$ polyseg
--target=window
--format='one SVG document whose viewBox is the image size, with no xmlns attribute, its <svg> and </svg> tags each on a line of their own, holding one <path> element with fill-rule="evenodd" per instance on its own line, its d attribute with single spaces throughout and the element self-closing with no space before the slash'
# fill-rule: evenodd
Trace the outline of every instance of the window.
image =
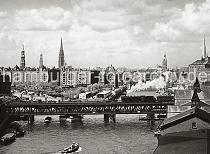
<svg viewBox="0 0 210 154">
<path fill-rule="evenodd" d="M 192 129 L 197 129 L 197 123 L 196 122 L 192 122 Z"/>
</svg>

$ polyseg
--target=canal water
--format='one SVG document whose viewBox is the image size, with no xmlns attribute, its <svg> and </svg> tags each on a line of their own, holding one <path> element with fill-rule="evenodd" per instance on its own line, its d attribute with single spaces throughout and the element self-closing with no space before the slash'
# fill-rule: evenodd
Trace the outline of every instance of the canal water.
<svg viewBox="0 0 210 154">
<path fill-rule="evenodd" d="M 153 130 L 150 129 L 150 127 L 146 121 L 139 121 L 139 115 L 117 115 L 117 121 L 115 124 L 111 123 L 107 125 L 104 124 L 103 117 L 102 115 L 86 115 L 82 122 L 76 122 L 66 121 L 65 123 L 61 124 L 58 116 L 52 116 L 52 122 L 48 125 L 44 124 L 44 120 L 46 116 L 35 116 L 35 122 L 30 126 L 28 126 L 27 122 L 22 122 L 26 131 L 26 136 L 19 138 L 17 138 L 15 142 L 7 146 L 0 145 L 0 154 L 54 154 L 59 151 L 68 146 L 73 142 L 78 142 L 82 148 L 81 154 L 152 154 L 157 145 L 157 138 L 154 137 Z"/>
</svg>

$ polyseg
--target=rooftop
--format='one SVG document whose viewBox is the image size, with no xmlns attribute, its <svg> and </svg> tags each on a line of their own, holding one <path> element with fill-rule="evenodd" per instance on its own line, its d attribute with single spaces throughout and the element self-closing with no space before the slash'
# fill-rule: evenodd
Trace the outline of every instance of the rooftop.
<svg viewBox="0 0 210 154">
<path fill-rule="evenodd" d="M 196 117 L 200 119 L 209 123 L 210 123 L 210 113 L 209 113 L 206 111 L 196 107 L 194 107 L 186 111 L 171 117 L 164 120 L 162 124 L 160 126 L 161 130 L 163 130 L 178 124 L 188 120 Z"/>
</svg>

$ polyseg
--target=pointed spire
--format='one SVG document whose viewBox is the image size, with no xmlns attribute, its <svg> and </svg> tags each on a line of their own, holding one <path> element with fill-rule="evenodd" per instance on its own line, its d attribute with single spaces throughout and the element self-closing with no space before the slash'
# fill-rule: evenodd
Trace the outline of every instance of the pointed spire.
<svg viewBox="0 0 210 154">
<path fill-rule="evenodd" d="M 24 45 L 23 43 L 22 46 L 23 49 L 22 49 L 24 52 Z"/>
<path fill-rule="evenodd" d="M 193 90 L 197 90 L 195 91 L 199 93 L 201 92 L 200 84 L 198 78 L 196 76 L 196 80 L 193 86 Z"/>
<path fill-rule="evenodd" d="M 198 95 L 196 90 L 195 89 L 191 100 L 191 107 L 193 107 L 200 108 L 201 106 L 201 102 Z"/>
<path fill-rule="evenodd" d="M 61 36 L 61 41 L 59 54 L 58 67 L 60 68 L 64 66 L 65 64 L 64 58 L 64 54 L 63 45 L 62 38 Z"/>
<path fill-rule="evenodd" d="M 61 36 L 61 40 L 60 51 L 63 51 L 63 47 L 62 38 Z"/>
<path fill-rule="evenodd" d="M 207 58 L 206 46 L 205 39 L 205 33 L 204 35 L 204 50 L 203 48 L 204 52 L 203 50 L 204 54 L 203 52 L 204 56 L 203 54 L 204 58 Z"/>
</svg>

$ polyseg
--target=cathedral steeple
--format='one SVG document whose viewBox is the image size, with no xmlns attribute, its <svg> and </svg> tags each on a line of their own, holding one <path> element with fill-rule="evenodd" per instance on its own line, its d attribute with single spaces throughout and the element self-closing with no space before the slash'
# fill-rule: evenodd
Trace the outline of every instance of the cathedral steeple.
<svg viewBox="0 0 210 154">
<path fill-rule="evenodd" d="M 58 66 L 59 68 L 63 67 L 65 63 L 64 60 L 64 54 L 63 45 L 62 38 L 61 36 L 61 41 L 59 55 Z"/>
</svg>

